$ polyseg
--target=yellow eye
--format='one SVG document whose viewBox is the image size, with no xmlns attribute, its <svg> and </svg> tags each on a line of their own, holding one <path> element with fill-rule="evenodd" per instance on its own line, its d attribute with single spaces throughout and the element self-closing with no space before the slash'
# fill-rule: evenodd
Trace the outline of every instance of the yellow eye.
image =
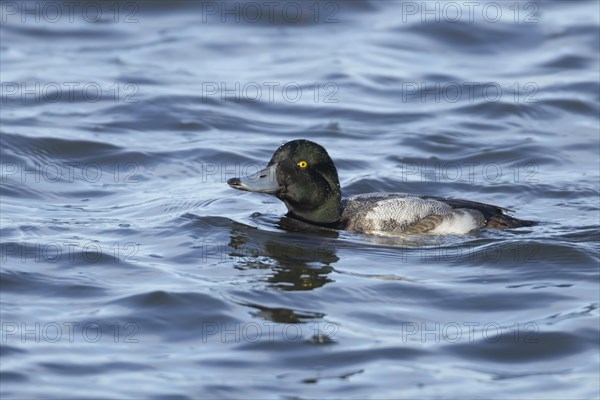
<svg viewBox="0 0 600 400">
<path fill-rule="evenodd" d="M 301 161 L 297 164 L 298 166 L 299 167 L 303 169 L 307 167 L 308 165 L 309 164 L 305 161 Z"/>
</svg>

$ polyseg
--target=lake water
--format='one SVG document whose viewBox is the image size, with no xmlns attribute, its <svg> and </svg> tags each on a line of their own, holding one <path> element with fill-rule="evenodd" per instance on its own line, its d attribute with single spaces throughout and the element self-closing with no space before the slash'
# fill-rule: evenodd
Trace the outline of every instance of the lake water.
<svg viewBox="0 0 600 400">
<path fill-rule="evenodd" d="M 405 398 L 590 399 L 599 397 L 599 213 L 600 11 L 598 2 L 414 2 L 365 1 L 311 2 L 110 1 L 48 2 L 2 1 L 1 74 L 2 235 L 0 377 L 2 398 L 242 398 L 246 399 Z M 540 221 L 537 226 L 506 231 L 487 230 L 467 235 L 383 237 L 320 231 L 284 218 L 285 205 L 270 196 L 233 190 L 225 182 L 232 177 L 257 171 L 280 144 L 301 137 L 323 144 L 337 165 L 344 195 L 378 191 L 454 197 L 492 203 L 515 210 L 515 217 Z"/>
</svg>

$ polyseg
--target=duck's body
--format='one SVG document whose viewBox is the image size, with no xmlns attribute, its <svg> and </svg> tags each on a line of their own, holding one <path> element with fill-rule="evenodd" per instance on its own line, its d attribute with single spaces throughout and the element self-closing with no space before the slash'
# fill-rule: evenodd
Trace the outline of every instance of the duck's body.
<svg viewBox="0 0 600 400">
<path fill-rule="evenodd" d="M 317 144 L 306 140 L 296 140 L 287 143 L 278 149 L 265 169 L 249 177 L 229 179 L 228 183 L 231 187 L 243 190 L 273 194 L 285 203 L 288 209 L 288 216 L 314 224 L 327 227 L 374 234 L 405 233 L 415 234 L 430 233 L 444 234 L 455 233 L 460 234 L 483 228 L 514 228 L 534 225 L 532 221 L 519 220 L 506 214 L 507 209 L 487 204 L 469 201 L 426 196 L 418 196 L 401 193 L 372 193 L 353 196 L 342 200 L 336 168 L 324 148 Z"/>
<path fill-rule="evenodd" d="M 528 225 L 529 221 L 522 221 L 511 217 L 505 214 L 505 209 L 491 205 L 475 202 L 434 197 L 417 196 L 401 193 L 370 193 L 354 196 L 342 201 L 342 214 L 340 222 L 340 228 L 347 230 L 378 234 L 393 233 L 402 233 L 419 234 L 426 233 L 447 234 L 451 233 L 460 234 L 483 228 L 510 228 Z"/>
</svg>

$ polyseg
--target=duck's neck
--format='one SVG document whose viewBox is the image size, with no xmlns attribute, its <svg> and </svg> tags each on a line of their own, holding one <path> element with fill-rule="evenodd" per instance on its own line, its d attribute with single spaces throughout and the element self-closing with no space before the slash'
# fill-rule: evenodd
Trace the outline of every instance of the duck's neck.
<svg viewBox="0 0 600 400">
<path fill-rule="evenodd" d="M 329 182 L 328 186 L 318 186 L 314 188 L 313 198 L 318 200 L 313 202 L 309 201 L 298 203 L 290 199 L 283 199 L 288 209 L 288 215 L 305 221 L 314 224 L 331 227 L 339 223 L 341 216 L 341 194 L 340 187 L 338 182 Z"/>
</svg>

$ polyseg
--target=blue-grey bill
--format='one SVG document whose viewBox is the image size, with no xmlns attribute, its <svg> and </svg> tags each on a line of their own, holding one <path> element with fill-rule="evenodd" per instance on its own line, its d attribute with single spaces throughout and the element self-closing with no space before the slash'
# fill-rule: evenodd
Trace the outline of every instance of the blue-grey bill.
<svg viewBox="0 0 600 400">
<path fill-rule="evenodd" d="M 275 163 L 253 174 L 243 177 L 229 179 L 227 182 L 232 188 L 253 192 L 268 193 L 273 194 L 278 192 L 282 189 L 277 180 L 276 173 L 276 165 Z"/>
</svg>

